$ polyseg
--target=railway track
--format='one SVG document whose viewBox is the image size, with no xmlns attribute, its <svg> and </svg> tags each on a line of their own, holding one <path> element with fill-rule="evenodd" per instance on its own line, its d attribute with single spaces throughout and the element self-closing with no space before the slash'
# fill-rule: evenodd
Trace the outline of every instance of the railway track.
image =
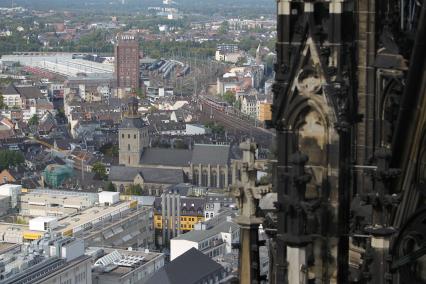
<svg viewBox="0 0 426 284">
<path fill-rule="evenodd" d="M 226 112 L 225 109 L 222 109 L 215 107 L 204 101 L 200 101 L 201 106 L 201 120 L 206 121 L 214 121 L 224 126 L 227 131 L 232 133 L 237 136 L 251 138 L 253 138 L 256 142 L 266 146 L 270 146 L 275 135 L 274 133 L 265 129 L 252 125 L 248 122 L 238 117 L 233 116 Z"/>
</svg>

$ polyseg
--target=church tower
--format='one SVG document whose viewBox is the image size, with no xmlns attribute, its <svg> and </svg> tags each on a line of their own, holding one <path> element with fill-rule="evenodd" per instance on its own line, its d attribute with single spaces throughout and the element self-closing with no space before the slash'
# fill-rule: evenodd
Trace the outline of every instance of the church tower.
<svg viewBox="0 0 426 284">
<path fill-rule="evenodd" d="M 139 166 L 140 159 L 144 148 L 148 146 L 149 140 L 148 127 L 139 115 L 138 112 L 138 102 L 136 98 L 132 97 L 128 104 L 128 109 L 125 115 L 119 128 L 119 164 L 127 166 Z"/>
</svg>

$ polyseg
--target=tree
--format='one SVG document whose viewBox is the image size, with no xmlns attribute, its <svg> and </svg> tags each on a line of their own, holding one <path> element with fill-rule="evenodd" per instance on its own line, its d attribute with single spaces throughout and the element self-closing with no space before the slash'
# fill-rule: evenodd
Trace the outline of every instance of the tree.
<svg viewBox="0 0 426 284">
<path fill-rule="evenodd" d="M 66 122 L 66 118 L 67 119 L 63 108 L 60 108 L 57 113 L 55 117 L 56 119 L 57 120 L 62 122 Z"/>
<path fill-rule="evenodd" d="M 174 145 L 175 148 L 178 149 L 188 149 L 188 145 L 182 140 L 178 139 L 180 140 L 175 140 Z"/>
<path fill-rule="evenodd" d="M 233 92 L 229 91 L 228 91 L 224 93 L 223 98 L 223 99 L 231 105 L 233 105 L 235 101 L 236 100 L 235 95 Z"/>
<path fill-rule="evenodd" d="M 220 26 L 218 32 L 219 30 L 219 33 L 223 35 L 223 34 L 227 34 L 229 30 L 229 22 L 227 21 L 223 21 Z"/>
<path fill-rule="evenodd" d="M 241 66 L 245 64 L 246 62 L 247 64 L 247 58 L 245 57 L 240 57 L 236 63 L 237 66 Z"/>
<path fill-rule="evenodd" d="M 157 111 L 159 109 L 155 106 L 151 106 L 149 109 L 149 112 L 152 113 Z"/>
<path fill-rule="evenodd" d="M 7 106 L 4 102 L 4 98 L 2 94 L 0 92 L 0 109 L 7 109 Z"/>
<path fill-rule="evenodd" d="M 105 165 L 100 162 L 97 162 L 93 164 L 92 168 L 92 172 L 95 173 L 95 178 L 101 180 L 106 180 L 107 176 L 106 169 Z"/>
<path fill-rule="evenodd" d="M 244 37 L 240 40 L 239 45 L 240 49 L 247 51 L 248 51 L 253 48 L 255 49 L 258 47 L 259 43 L 259 41 L 254 36 L 250 36 L 248 37 Z"/>
<path fill-rule="evenodd" d="M 100 149 L 100 152 L 107 156 L 112 157 L 118 157 L 119 153 L 119 149 L 118 145 L 110 143 L 105 143 L 107 144 L 102 145 Z"/>
<path fill-rule="evenodd" d="M 111 182 L 109 182 L 105 185 L 104 190 L 114 192 L 118 191 L 116 189 L 116 186 Z"/>
<path fill-rule="evenodd" d="M 39 123 L 39 119 L 37 115 L 35 114 L 29 119 L 28 124 L 29 125 L 33 125 L 37 126 Z"/>
<path fill-rule="evenodd" d="M 225 131 L 224 126 L 216 123 L 214 122 L 209 122 L 205 124 L 205 127 L 211 129 L 211 132 L 214 134 L 223 134 Z"/>
<path fill-rule="evenodd" d="M 140 99 L 144 99 L 146 96 L 144 89 L 140 88 L 139 87 L 136 91 L 136 94 Z"/>
<path fill-rule="evenodd" d="M 23 164 L 25 160 L 25 159 L 22 153 L 17 151 L 5 150 L 1 150 L 0 153 L 0 170 L 6 169 L 12 166 L 18 166 Z"/>
<path fill-rule="evenodd" d="M 128 195 L 135 195 L 140 196 L 145 194 L 146 193 L 139 184 L 132 184 L 126 187 L 125 194 Z"/>
</svg>

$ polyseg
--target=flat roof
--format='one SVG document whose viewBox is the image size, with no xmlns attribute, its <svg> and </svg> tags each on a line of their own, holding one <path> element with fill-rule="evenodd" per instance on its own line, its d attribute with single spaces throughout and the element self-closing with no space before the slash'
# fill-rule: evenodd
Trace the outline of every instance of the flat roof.
<svg viewBox="0 0 426 284">
<path fill-rule="evenodd" d="M 3 233 L 9 233 L 7 232 L 14 233 L 21 233 L 22 235 L 25 233 L 27 233 L 32 234 L 30 233 L 37 234 L 43 233 L 45 232 L 31 230 L 29 229 L 29 225 L 19 224 L 12 223 L 8 223 L 2 222 L 4 223 L 0 223 L 0 232 Z"/>
<path fill-rule="evenodd" d="M 123 201 L 110 206 L 104 207 L 98 206 L 100 207 L 92 207 L 85 210 L 61 219 L 58 221 L 59 225 L 54 231 L 60 232 L 64 232 L 70 230 L 88 223 L 97 219 L 101 217 L 115 212 L 126 208 L 130 208 L 130 204 L 135 201 Z"/>
<path fill-rule="evenodd" d="M 103 272 L 101 276 L 116 276 L 121 277 L 126 274 L 131 272 L 143 266 L 149 262 L 155 259 L 164 255 L 163 253 L 153 252 L 136 251 L 132 251 L 120 249 L 111 248 L 97 247 L 89 247 L 85 252 L 88 253 L 101 249 L 104 251 L 104 255 L 103 255 L 98 258 L 94 260 L 94 262 L 104 256 L 115 251 L 119 252 L 122 255 L 126 257 L 132 256 L 136 256 L 143 257 L 143 262 L 141 265 L 134 267 L 122 266 L 118 266 L 110 271 L 108 272 Z"/>
<path fill-rule="evenodd" d="M 115 196 L 119 195 L 119 192 L 103 191 L 98 193 L 99 195 L 110 196 Z"/>
<path fill-rule="evenodd" d="M 227 221 L 222 223 L 221 223 L 209 229 L 205 230 L 193 230 L 184 234 L 182 234 L 172 239 L 172 241 L 175 240 L 184 240 L 196 242 L 201 242 L 222 232 L 227 233 L 230 229 L 233 231 L 238 229 L 239 227 L 237 223 Z"/>
<path fill-rule="evenodd" d="M 29 220 L 32 221 L 47 222 L 53 221 L 58 219 L 54 217 L 44 216 L 38 216 L 40 217 L 36 217 Z"/>
</svg>

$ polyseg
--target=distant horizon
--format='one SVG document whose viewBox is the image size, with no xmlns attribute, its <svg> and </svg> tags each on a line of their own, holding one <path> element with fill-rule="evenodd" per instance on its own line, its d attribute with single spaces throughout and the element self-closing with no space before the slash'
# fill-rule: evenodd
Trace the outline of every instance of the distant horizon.
<svg viewBox="0 0 426 284">
<path fill-rule="evenodd" d="M 148 7 L 153 6 L 162 5 L 163 1 L 161 0 L 124 0 L 125 4 L 122 4 L 122 0 L 92 0 L 88 1 L 84 0 L 67 1 L 63 0 L 41 0 L 37 1 L 29 0 L 0 0 L 0 8 L 22 7 L 32 9 L 39 9 L 46 10 L 50 9 L 67 10 L 85 10 L 89 7 L 105 8 L 109 7 L 113 7 L 116 9 L 122 6 L 122 9 L 111 11 L 112 12 L 135 12 L 144 10 Z M 225 5 L 229 7 L 236 5 L 243 9 L 266 8 L 271 12 L 274 13 L 275 5 L 275 0 L 235 0 L 231 1 L 221 0 L 204 0 L 202 6 L 211 7 L 216 5 L 219 7 Z M 196 0 L 180 0 L 176 2 L 179 8 L 189 12 L 198 8 L 200 2 Z M 101 11 L 105 13 L 110 11 Z M 132 6 L 132 10 L 128 8 Z M 98 10 L 97 13 L 102 12 Z"/>
</svg>

